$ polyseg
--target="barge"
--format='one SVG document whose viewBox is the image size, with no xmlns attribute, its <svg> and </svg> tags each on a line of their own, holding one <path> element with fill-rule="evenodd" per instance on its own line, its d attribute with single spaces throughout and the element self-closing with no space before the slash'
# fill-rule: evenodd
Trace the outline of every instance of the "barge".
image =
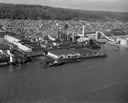
<svg viewBox="0 0 128 103">
<path fill-rule="evenodd" d="M 44 68 L 52 67 L 64 65 L 64 64 L 71 63 L 82 62 L 79 60 L 74 58 L 72 59 L 63 59 L 53 60 L 52 62 L 49 60 L 46 61 L 46 59 L 43 65 Z"/>
</svg>

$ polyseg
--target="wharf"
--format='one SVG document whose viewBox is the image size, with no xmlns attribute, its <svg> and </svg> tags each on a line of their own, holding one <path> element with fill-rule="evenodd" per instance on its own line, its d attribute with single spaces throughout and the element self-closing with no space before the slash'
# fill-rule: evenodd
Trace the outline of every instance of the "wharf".
<svg viewBox="0 0 128 103">
<path fill-rule="evenodd" d="M 53 64 L 56 63 L 54 64 L 62 62 L 63 63 L 70 63 L 79 62 L 84 59 L 90 58 L 105 57 L 106 55 L 103 51 L 99 50 L 94 50 L 86 48 L 81 48 L 79 49 L 74 49 L 68 50 L 64 49 L 60 50 L 61 49 L 57 50 L 49 50 L 47 55 L 45 56 L 49 58 L 48 59 L 47 61 L 53 63 Z"/>
</svg>

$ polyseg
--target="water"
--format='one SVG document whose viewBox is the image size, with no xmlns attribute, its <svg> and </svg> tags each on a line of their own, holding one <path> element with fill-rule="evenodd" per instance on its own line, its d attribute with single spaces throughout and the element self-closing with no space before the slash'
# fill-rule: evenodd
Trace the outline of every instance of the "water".
<svg viewBox="0 0 128 103">
<path fill-rule="evenodd" d="M 42 68 L 41 64 L 40 63 L 41 59 L 37 58 L 32 62 L 28 64 L 21 65 L 21 67 L 15 67 L 11 66 L 3 67 L 0 68 L 0 103 L 123 103 L 128 102 L 128 50 L 114 48 L 110 47 L 106 47 L 108 56 L 109 57 L 103 58 L 88 59 L 83 62 L 78 63 L 74 64 L 69 64 L 61 66 L 49 68 Z"/>
</svg>

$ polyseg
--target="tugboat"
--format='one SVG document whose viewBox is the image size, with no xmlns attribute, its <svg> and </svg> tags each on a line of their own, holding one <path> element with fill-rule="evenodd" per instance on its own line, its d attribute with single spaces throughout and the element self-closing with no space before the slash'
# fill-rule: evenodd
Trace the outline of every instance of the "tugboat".
<svg viewBox="0 0 128 103">
<path fill-rule="evenodd" d="M 56 60 L 48 57 L 46 56 L 43 62 L 41 62 L 41 65 L 43 65 L 43 69 L 44 68 L 52 67 L 59 66 L 69 63 L 73 63 L 80 62 L 82 61 L 76 58 L 70 58 L 60 59 Z"/>
<path fill-rule="evenodd" d="M 48 61 L 44 61 L 43 64 L 41 63 L 43 68 L 47 68 L 57 66 L 64 65 L 64 63 L 56 60 L 57 61 L 52 62 Z"/>
</svg>

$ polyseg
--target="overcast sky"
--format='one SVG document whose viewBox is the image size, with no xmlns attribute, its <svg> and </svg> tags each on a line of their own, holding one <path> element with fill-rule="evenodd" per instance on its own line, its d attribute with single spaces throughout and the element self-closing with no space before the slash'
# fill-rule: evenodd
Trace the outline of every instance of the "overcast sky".
<svg viewBox="0 0 128 103">
<path fill-rule="evenodd" d="M 128 0 L 0 0 L 0 2 L 5 3 L 23 4 L 30 4 L 45 5 L 57 7 L 68 8 L 78 9 L 91 10 L 106 11 L 128 11 Z"/>
</svg>

